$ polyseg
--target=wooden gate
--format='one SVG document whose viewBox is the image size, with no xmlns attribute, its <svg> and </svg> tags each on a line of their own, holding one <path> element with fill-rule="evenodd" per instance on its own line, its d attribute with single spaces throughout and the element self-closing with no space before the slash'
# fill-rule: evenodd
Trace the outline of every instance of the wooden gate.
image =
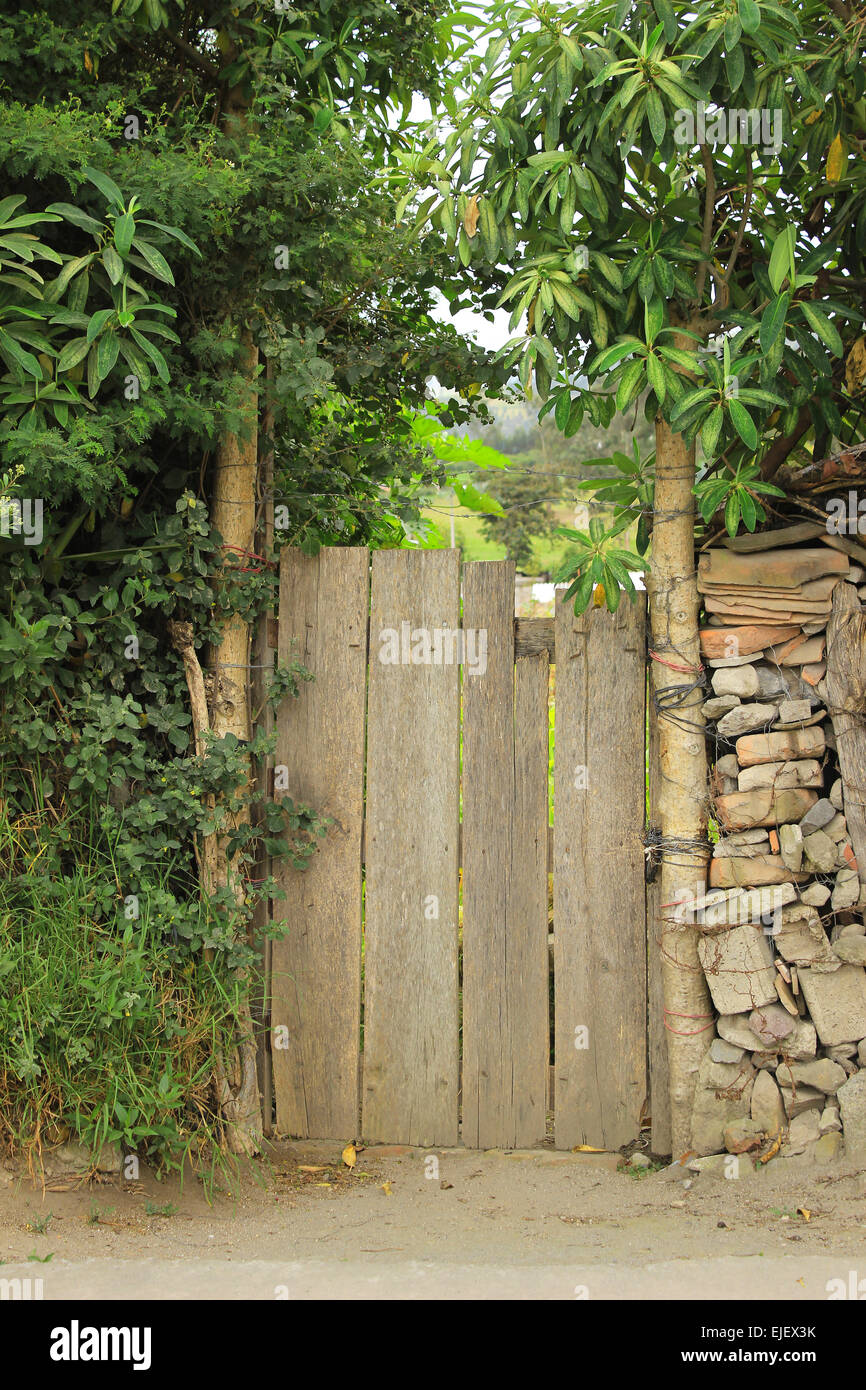
<svg viewBox="0 0 866 1390">
<path fill-rule="evenodd" d="M 552 1107 L 557 1147 L 617 1148 L 637 1136 L 647 1091 L 647 961 L 643 831 L 645 816 L 645 600 L 580 617 L 558 598 L 555 620 L 514 620 L 514 566 L 507 562 L 461 563 L 458 551 L 326 549 L 313 559 L 293 550 L 282 551 L 278 645 L 281 662 L 297 655 L 314 675 L 277 713 L 276 788 L 330 816 L 333 823 L 305 872 L 273 863 L 286 896 L 272 907 L 288 931 L 272 948 L 268 1028 L 277 1132 L 295 1137 L 340 1138 L 423 1146 L 526 1147 L 543 1141 Z M 549 774 L 553 747 L 555 820 L 549 832 Z M 548 941 L 551 874 L 554 942 L 552 978 Z M 555 741 L 548 737 L 551 684 L 555 685 Z"/>
</svg>

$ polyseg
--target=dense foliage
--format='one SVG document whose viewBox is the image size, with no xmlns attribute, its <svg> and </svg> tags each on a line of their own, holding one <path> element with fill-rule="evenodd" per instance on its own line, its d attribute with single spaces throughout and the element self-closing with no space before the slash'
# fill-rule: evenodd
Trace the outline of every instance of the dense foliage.
<svg viewBox="0 0 866 1390">
<path fill-rule="evenodd" d="M 486 12 L 481 56 L 470 59 L 459 91 L 445 98 L 448 124 L 402 162 L 410 188 L 436 189 L 420 210 L 419 226 L 429 216 L 455 254 L 464 290 L 481 306 L 508 305 L 516 337 L 503 354 L 568 437 L 587 412 L 602 425 L 643 399 L 647 421 L 660 417 L 704 454 L 695 488 L 705 523 L 719 512 L 728 530 L 754 529 L 779 491 L 771 480 L 787 457 L 822 458 L 834 442 L 855 443 L 863 436 L 862 345 L 866 183 L 861 148 L 866 129 L 863 23 L 850 6 L 732 0 L 728 4 L 643 0 L 564 6 L 507 1 Z M 622 563 L 607 565 L 606 548 L 617 549 L 612 532 L 606 539 L 584 535 L 575 576 L 578 604 L 587 603 L 594 583 L 602 580 L 612 603 L 629 580 Z M 621 506 L 645 515 L 637 549 L 648 547 L 652 517 L 644 491 L 653 467 L 650 457 L 620 479 Z"/>
<path fill-rule="evenodd" d="M 250 865 L 262 848 L 304 864 L 324 826 L 316 811 L 284 796 L 247 817 L 249 761 L 265 744 L 210 737 L 196 754 L 184 671 L 167 633 L 171 619 L 191 623 L 202 658 L 230 613 L 251 621 L 274 602 L 276 556 L 229 555 L 211 522 L 211 469 L 222 440 L 244 429 L 243 335 L 251 333 L 262 363 L 256 380 L 261 454 L 271 454 L 279 543 L 400 545 L 419 525 L 424 500 L 455 466 L 435 461 L 417 424 L 432 375 L 453 394 L 433 424 L 437 430 L 471 416 L 460 392 L 492 378 L 483 355 L 431 317 L 431 290 L 447 257 L 439 241 L 394 233 L 394 206 L 376 178 L 395 140 L 395 107 L 417 90 L 435 93 L 448 33 L 433 4 L 375 1 L 300 7 L 145 0 L 6 5 L 0 22 L 0 469 L 4 526 L 0 530 L 0 801 L 13 871 L 4 890 L 0 972 L 16 983 L 4 1018 L 0 1120 L 7 1139 L 39 1138 L 31 1117 L 48 1112 L 92 1141 L 107 1135 L 175 1157 L 200 1124 L 218 1037 L 253 981 L 246 919 L 271 882 L 251 883 Z M 117 1058 L 142 1041 L 177 986 L 196 1046 L 171 1024 L 136 1066 L 140 1093 L 116 1088 Z M 92 987 L 101 1047 L 87 1044 L 79 993 L 64 1011 L 44 1003 L 64 949 Z M 201 897 L 197 859 L 203 837 L 215 835 L 244 883 L 243 901 L 227 889 Z M 43 502 L 42 532 L 31 545 L 15 530 L 16 510 Z M 32 907 L 46 883 L 58 927 L 44 939 Z M 290 692 L 303 671 L 294 663 L 272 677 L 272 695 Z M 176 1088 L 169 1063 L 173 1054 L 189 1082 Z M 101 1007 L 120 990 L 130 1009 Z M 40 952 L 24 949 L 33 930 L 40 931 Z"/>
</svg>

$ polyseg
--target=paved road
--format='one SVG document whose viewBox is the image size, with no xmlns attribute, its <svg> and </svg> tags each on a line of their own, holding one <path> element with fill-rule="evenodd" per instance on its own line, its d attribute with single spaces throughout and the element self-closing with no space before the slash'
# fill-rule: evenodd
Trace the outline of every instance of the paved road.
<svg viewBox="0 0 866 1390">
<path fill-rule="evenodd" d="M 51 1262 L 50 1266 L 30 1263 L 2 1265 L 0 1280 L 42 1278 L 44 1299 L 166 1300 L 205 1299 L 224 1300 L 269 1299 L 314 1300 L 574 1300 L 578 1298 L 629 1300 L 680 1299 L 752 1299 L 827 1300 L 827 1281 L 846 1274 L 838 1256 L 793 1255 L 782 1257 L 723 1257 L 698 1261 L 686 1259 L 636 1265 L 627 1263 L 555 1264 L 451 1264 L 438 1261 L 402 1261 L 384 1258 L 373 1267 L 370 1260 L 240 1261 L 205 1259 L 101 1259 Z"/>
</svg>

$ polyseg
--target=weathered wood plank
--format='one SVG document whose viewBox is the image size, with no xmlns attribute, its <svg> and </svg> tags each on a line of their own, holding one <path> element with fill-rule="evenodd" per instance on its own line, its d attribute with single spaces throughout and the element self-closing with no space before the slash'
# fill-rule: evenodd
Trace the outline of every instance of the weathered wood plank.
<svg viewBox="0 0 866 1390">
<path fill-rule="evenodd" d="M 270 1038 L 270 992 L 272 939 L 268 933 L 271 919 L 271 902 L 264 897 L 255 906 L 252 923 L 253 937 L 258 959 L 257 965 L 258 975 L 252 991 L 251 1011 L 257 1035 L 257 1074 L 262 1111 L 263 1133 L 268 1136 L 273 1132 L 273 1105 L 274 1101 Z M 272 735 L 275 723 L 273 708 L 267 697 L 277 644 L 273 608 L 259 615 L 252 644 L 250 683 L 254 729 Z M 271 555 L 274 542 L 273 466 L 274 456 L 272 444 L 268 444 L 260 460 L 259 473 L 262 494 L 257 505 L 255 548 L 261 553 Z M 273 753 L 256 760 L 255 779 L 257 793 L 267 798 L 272 795 Z M 260 882 L 271 877 L 272 867 L 270 854 L 261 853 L 253 869 L 254 877 Z M 262 420 L 262 439 L 270 441 L 273 433 L 273 410 L 266 408 Z M 273 375 L 273 365 L 269 358 L 265 368 L 268 379 Z M 254 810 L 254 820 L 260 820 L 260 802 Z"/>
<path fill-rule="evenodd" d="M 284 700 L 278 713 L 277 768 L 286 767 L 286 794 L 333 818 L 333 824 L 303 872 L 275 862 L 287 899 L 274 901 L 275 917 L 288 923 L 288 935 L 274 944 L 271 1016 L 278 1132 L 303 1137 L 353 1139 L 358 1130 L 358 1092 L 362 894 L 360 843 L 362 821 L 369 567 L 369 551 L 362 549 L 324 549 L 315 559 L 285 548 L 281 556 L 279 657 L 285 663 L 294 652 L 314 674 L 314 681 L 301 684 L 299 697 Z M 281 1046 L 280 1025 L 288 1031 L 286 1046 Z M 274 794 L 280 796 L 279 775 Z"/>
<path fill-rule="evenodd" d="M 396 550 L 373 553 L 367 768 L 365 1001 L 363 1089 L 363 1134 L 366 1140 L 428 1145 L 452 1145 L 457 1142 L 459 1066 L 457 936 L 459 776 L 459 679 L 448 636 L 459 626 L 459 554 L 455 551 L 414 552 Z M 399 649 L 397 664 L 389 663 L 391 634 Z M 431 662 L 411 662 L 413 647 L 416 657 L 430 654 Z M 439 632 L 438 658 L 432 642 Z"/>
<path fill-rule="evenodd" d="M 645 703 L 645 596 L 640 593 L 634 606 L 625 597 L 615 616 L 596 608 L 576 619 L 571 604 L 557 597 L 555 753 L 554 896 L 556 1111 L 556 1147 L 569 1148 L 581 1142 L 612 1150 L 638 1136 L 646 1083 L 646 940 L 643 832 L 645 808 L 644 757 Z"/>
<path fill-rule="evenodd" d="M 547 653 L 519 660 L 515 671 L 513 610 L 514 568 L 512 562 L 484 562 L 465 565 L 463 573 L 463 628 L 487 633 L 487 669 L 472 676 L 463 668 L 463 1142 L 469 1147 L 524 1147 L 544 1138 L 546 1074 L 548 1059 L 547 847 Z"/>
<path fill-rule="evenodd" d="M 667 1041 L 665 1025 L 662 959 L 662 942 L 663 920 L 660 871 L 657 866 L 654 880 L 646 884 L 647 970 L 647 1004 L 648 1096 L 651 1112 L 651 1145 L 653 1154 L 670 1154 L 672 1142 Z M 659 827 L 658 801 L 660 773 L 658 759 L 658 717 L 650 700 L 648 711 L 648 733 L 649 825 Z"/>
<path fill-rule="evenodd" d="M 866 618 L 854 585 L 840 582 L 834 590 L 832 614 L 827 628 L 827 705 L 831 713 L 844 792 L 844 811 L 862 885 L 866 883 L 866 728 L 863 721 L 863 711 L 866 700 Z"/>
<path fill-rule="evenodd" d="M 516 618 L 514 622 L 515 644 L 515 653 L 517 657 L 528 656 L 546 652 L 551 663 L 555 660 L 555 623 L 553 618 Z"/>
</svg>

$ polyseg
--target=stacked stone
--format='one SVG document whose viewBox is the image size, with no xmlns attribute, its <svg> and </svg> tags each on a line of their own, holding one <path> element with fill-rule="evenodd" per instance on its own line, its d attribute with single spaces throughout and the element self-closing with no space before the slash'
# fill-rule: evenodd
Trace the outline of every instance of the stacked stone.
<svg viewBox="0 0 866 1390">
<path fill-rule="evenodd" d="M 845 817 L 845 789 L 837 771 L 832 721 L 826 707 L 825 635 L 835 587 L 841 580 L 861 585 L 866 577 L 866 550 L 807 524 L 727 542 L 700 557 L 699 586 L 707 616 L 700 640 L 713 691 L 703 706 L 715 752 L 710 791 L 720 836 L 710 860 L 707 891 L 681 910 L 699 931 L 698 953 L 718 1017 L 698 1074 L 691 1144 L 696 1153 L 810 1154 L 822 1161 L 840 1153 L 866 1159 L 866 898 Z"/>
</svg>

